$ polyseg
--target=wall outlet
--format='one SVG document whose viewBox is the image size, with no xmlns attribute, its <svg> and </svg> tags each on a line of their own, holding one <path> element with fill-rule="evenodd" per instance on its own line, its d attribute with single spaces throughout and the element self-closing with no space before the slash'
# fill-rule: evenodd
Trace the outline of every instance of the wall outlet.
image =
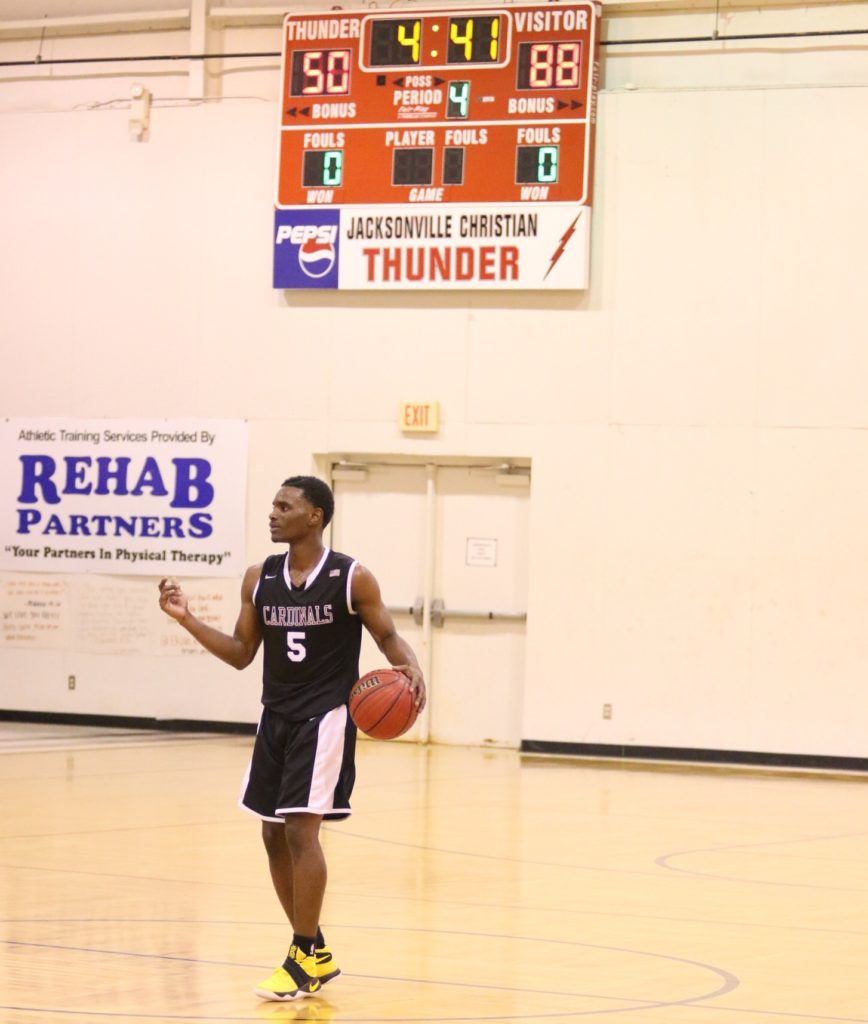
<svg viewBox="0 0 868 1024">
<path fill-rule="evenodd" d="M 604 720 L 611 720 L 613 716 L 613 708 L 612 704 L 608 703 L 603 703 L 603 709 L 602 716 Z"/>
<path fill-rule="evenodd" d="M 76 676 L 71 674 L 68 678 L 68 689 L 73 691 L 76 687 Z"/>
</svg>

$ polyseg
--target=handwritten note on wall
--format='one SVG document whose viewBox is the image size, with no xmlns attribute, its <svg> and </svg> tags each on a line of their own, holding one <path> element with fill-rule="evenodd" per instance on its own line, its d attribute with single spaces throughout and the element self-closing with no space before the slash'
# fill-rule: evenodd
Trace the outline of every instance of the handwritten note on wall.
<svg viewBox="0 0 868 1024">
<path fill-rule="evenodd" d="M 210 587 L 205 587 L 200 584 L 201 590 L 187 589 L 192 613 L 203 622 L 225 632 L 231 632 L 234 624 L 232 616 L 237 609 L 227 607 L 226 595 L 213 586 L 213 581 Z M 168 654 L 196 655 L 206 653 L 200 644 L 192 638 L 186 630 L 160 612 L 159 653 Z"/>
<path fill-rule="evenodd" d="M 68 642 L 68 581 L 28 575 L 8 575 L 0 579 L 0 645 L 8 647 L 53 650 L 66 647 Z"/>
<path fill-rule="evenodd" d="M 86 579 L 74 588 L 76 625 L 72 639 L 72 649 L 88 653 L 141 654 L 149 645 L 149 637 L 155 624 L 146 590 L 137 582 L 102 579 Z M 146 588 L 152 592 L 154 588 Z"/>
<path fill-rule="evenodd" d="M 156 581 L 133 580 L 99 576 L 55 578 L 33 575 L 1 574 L 0 579 L 0 648 L 21 648 L 37 650 L 66 650 L 93 654 L 195 656 L 207 653 L 186 631 L 158 608 Z M 183 583 L 194 615 L 214 628 L 231 632 L 237 601 L 237 584 L 233 581 L 198 580 Z"/>
</svg>

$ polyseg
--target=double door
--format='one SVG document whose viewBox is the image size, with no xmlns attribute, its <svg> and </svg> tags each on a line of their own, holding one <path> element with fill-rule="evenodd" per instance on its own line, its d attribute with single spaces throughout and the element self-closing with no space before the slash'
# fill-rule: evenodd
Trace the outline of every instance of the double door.
<svg viewBox="0 0 868 1024">
<path fill-rule="evenodd" d="M 400 634 L 412 645 L 425 672 L 429 694 L 427 709 L 404 739 L 452 744 L 518 747 L 521 734 L 528 562 L 529 477 L 523 472 L 505 473 L 496 466 L 354 463 L 353 469 L 332 468 L 336 505 L 331 546 L 356 558 L 374 573 Z M 362 651 L 362 672 L 383 666 L 385 659 L 365 632 Z"/>
</svg>

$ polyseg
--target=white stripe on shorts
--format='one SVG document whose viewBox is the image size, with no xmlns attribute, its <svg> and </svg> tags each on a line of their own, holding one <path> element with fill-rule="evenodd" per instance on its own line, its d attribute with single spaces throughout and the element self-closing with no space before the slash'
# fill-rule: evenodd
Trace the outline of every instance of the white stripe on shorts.
<svg viewBox="0 0 868 1024">
<path fill-rule="evenodd" d="M 312 806 L 305 806 L 301 807 L 285 808 L 280 809 L 280 813 L 285 816 L 278 819 L 262 819 L 265 820 L 275 820 L 286 823 L 286 815 L 297 813 L 304 813 L 324 816 L 328 814 L 343 814 L 349 817 L 352 812 L 350 808 L 333 808 L 335 807 L 320 808 Z"/>
<path fill-rule="evenodd" d="M 282 817 L 272 817 L 263 815 L 251 809 L 240 800 L 238 800 L 238 806 L 245 812 L 254 816 L 259 819 L 259 820 L 284 824 L 286 820 Z"/>
<path fill-rule="evenodd" d="M 335 789 L 338 783 L 344 753 L 347 712 L 347 705 L 342 705 L 326 714 L 319 723 L 316 752 L 307 807 L 277 808 L 275 814 L 300 813 L 308 813 L 325 814 L 348 809 L 335 809 L 334 804 Z"/>
</svg>

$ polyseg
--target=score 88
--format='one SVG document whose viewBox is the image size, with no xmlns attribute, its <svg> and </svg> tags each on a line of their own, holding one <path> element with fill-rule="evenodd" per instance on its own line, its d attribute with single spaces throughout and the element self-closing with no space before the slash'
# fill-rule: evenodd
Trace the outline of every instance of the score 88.
<svg viewBox="0 0 868 1024">
<path fill-rule="evenodd" d="M 537 89 L 558 88 L 577 88 L 580 81 L 581 57 L 581 44 L 577 42 L 564 42 L 562 43 L 529 43 L 529 59 L 527 70 L 527 82 L 525 87 Z"/>
</svg>

